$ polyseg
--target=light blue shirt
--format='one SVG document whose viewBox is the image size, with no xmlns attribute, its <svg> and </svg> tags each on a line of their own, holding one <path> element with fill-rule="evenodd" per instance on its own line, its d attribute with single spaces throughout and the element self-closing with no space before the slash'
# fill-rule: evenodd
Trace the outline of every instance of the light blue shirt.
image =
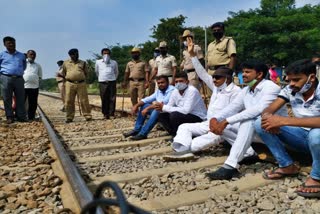
<svg viewBox="0 0 320 214">
<path fill-rule="evenodd" d="M 169 85 L 165 92 L 163 92 L 160 90 L 159 89 L 157 90 L 151 95 L 141 100 L 142 102 L 146 103 L 150 103 L 150 104 L 155 101 L 160 102 L 164 103 L 162 104 L 167 104 L 169 101 L 169 97 L 170 99 L 171 94 L 175 89 L 175 87 L 171 85 Z"/>
<path fill-rule="evenodd" d="M 20 52 L 16 51 L 12 54 L 8 53 L 8 51 L 4 51 L 0 53 L 0 73 L 6 74 L 8 75 L 23 76 L 24 72 L 24 71 L 26 68 L 26 59 L 24 54 Z"/>
</svg>

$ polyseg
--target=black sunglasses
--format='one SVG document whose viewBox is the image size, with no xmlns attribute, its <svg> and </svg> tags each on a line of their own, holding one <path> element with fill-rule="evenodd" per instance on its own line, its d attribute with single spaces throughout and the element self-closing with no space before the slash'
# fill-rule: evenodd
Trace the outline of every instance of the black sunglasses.
<svg viewBox="0 0 320 214">
<path fill-rule="evenodd" d="M 212 78 L 218 80 L 224 77 L 225 76 L 216 75 L 212 75 Z"/>
</svg>

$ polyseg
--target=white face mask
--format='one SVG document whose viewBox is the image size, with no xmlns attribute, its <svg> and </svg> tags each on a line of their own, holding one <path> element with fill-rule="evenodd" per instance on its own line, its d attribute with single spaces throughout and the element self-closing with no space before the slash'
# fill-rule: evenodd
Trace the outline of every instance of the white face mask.
<svg viewBox="0 0 320 214">
<path fill-rule="evenodd" d="M 187 46 L 187 41 L 183 41 L 184 46 L 187 47 L 188 45 Z"/>
<path fill-rule="evenodd" d="M 306 92 L 311 88 L 312 84 L 312 83 L 309 82 L 310 78 L 310 74 L 306 83 L 305 83 L 298 93 L 302 94 Z"/>
<path fill-rule="evenodd" d="M 227 82 L 226 84 L 227 80 L 227 77 L 224 82 L 221 86 L 217 87 L 219 91 L 220 91 L 226 88 L 227 86 Z"/>
<path fill-rule="evenodd" d="M 186 90 L 185 89 L 189 86 L 185 83 L 183 83 L 179 82 L 175 84 L 175 87 L 180 91 Z"/>
<path fill-rule="evenodd" d="M 103 59 L 105 63 L 109 63 L 110 61 L 110 56 L 108 54 L 104 54 L 106 55 L 103 55 Z"/>
</svg>

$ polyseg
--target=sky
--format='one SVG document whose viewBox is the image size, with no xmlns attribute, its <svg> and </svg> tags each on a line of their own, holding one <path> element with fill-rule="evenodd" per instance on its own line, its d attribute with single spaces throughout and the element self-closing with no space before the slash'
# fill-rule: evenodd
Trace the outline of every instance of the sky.
<svg viewBox="0 0 320 214">
<path fill-rule="evenodd" d="M 61 59 L 64 60 L 69 58 L 67 53 L 70 48 L 79 48 L 80 59 L 93 59 L 92 53 L 100 53 L 100 50 L 107 45 L 125 44 L 136 45 L 151 40 L 151 28 L 159 23 L 159 19 L 175 17 L 181 14 L 187 17 L 185 26 L 208 26 L 215 22 L 226 20 L 229 15 L 229 11 L 235 12 L 258 8 L 260 4 L 260 0 L 152 0 L 0 0 L 1 4 L 0 18 L 1 22 L 0 27 L 0 33 L 1 41 L 4 36 L 13 36 L 16 40 L 17 50 L 21 52 L 25 52 L 30 49 L 36 50 L 37 55 L 36 61 L 42 66 L 43 72 L 43 78 L 53 78 L 57 69 L 57 61 Z M 296 0 L 296 6 L 299 7 L 308 4 L 319 4 L 320 0 Z M 5 50 L 4 45 L 0 50 Z"/>
</svg>

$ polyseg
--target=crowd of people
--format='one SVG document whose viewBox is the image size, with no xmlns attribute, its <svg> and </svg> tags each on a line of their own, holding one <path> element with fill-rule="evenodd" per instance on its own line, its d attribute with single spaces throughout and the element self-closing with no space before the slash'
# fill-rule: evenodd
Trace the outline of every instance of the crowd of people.
<svg viewBox="0 0 320 214">
<path fill-rule="evenodd" d="M 132 60 L 128 62 L 124 74 L 123 88 L 129 88 L 132 105 L 132 114 L 137 116 L 133 130 L 122 134 L 132 140 L 144 140 L 157 123 L 173 137 L 172 144 L 173 152 L 164 156 L 164 161 L 190 160 L 194 158 L 194 153 L 225 141 L 231 145 L 231 150 L 224 164 L 218 170 L 205 174 L 210 180 L 230 179 L 239 176 L 239 163 L 247 158 L 253 158 L 258 155 L 251 146 L 252 142 L 261 142 L 267 146 L 279 165 L 276 169 L 265 172 L 262 177 L 270 180 L 296 176 L 299 172 L 300 168 L 290 156 L 290 149 L 312 158 L 312 169 L 309 177 L 296 191 L 300 196 L 320 198 L 320 102 L 319 67 L 320 59 L 317 55 L 311 59 L 300 59 L 288 65 L 286 71 L 287 86 L 280 88 L 279 79 L 273 65 L 268 66 L 263 62 L 253 59 L 241 63 L 242 75 L 246 87 L 241 89 L 234 81 L 234 70 L 236 63 L 236 44 L 232 37 L 226 37 L 223 23 L 217 22 L 210 27 L 215 38 L 208 46 L 208 53 L 204 55 L 199 45 L 194 44 L 194 34 L 186 29 L 180 37 L 184 45 L 183 58 L 178 73 L 176 58 L 168 53 L 169 48 L 164 40 L 154 50 L 154 56 L 148 63 L 140 59 L 141 51 L 137 46 L 131 50 Z M 17 121 L 26 122 L 25 99 L 28 99 L 28 119 L 33 119 L 36 106 L 40 80 L 42 76 L 41 67 L 35 61 L 36 53 L 32 50 L 27 51 L 27 56 L 15 50 L 15 39 L 6 36 L 3 41 L 7 50 L 0 54 L 0 70 L 5 111 L 8 123 L 13 122 L 12 95 L 15 94 L 17 106 L 16 111 Z M 69 52 L 70 60 L 58 61 L 57 79 L 63 102 L 62 111 L 66 111 L 66 123 L 73 122 L 75 109 L 75 97 L 78 96 L 83 115 L 87 121 L 92 120 L 85 81 L 88 73 L 86 62 L 79 59 L 79 51 L 72 48 Z M 96 60 L 95 71 L 98 77 L 103 116 L 107 120 L 115 116 L 116 94 L 116 83 L 119 73 L 117 62 L 111 58 L 112 54 L 109 48 L 103 48 L 101 52 L 102 59 Z M 293 115 L 288 115 L 287 103 L 291 104 Z M 204 94 L 210 97 L 209 106 L 205 104 Z"/>
</svg>

